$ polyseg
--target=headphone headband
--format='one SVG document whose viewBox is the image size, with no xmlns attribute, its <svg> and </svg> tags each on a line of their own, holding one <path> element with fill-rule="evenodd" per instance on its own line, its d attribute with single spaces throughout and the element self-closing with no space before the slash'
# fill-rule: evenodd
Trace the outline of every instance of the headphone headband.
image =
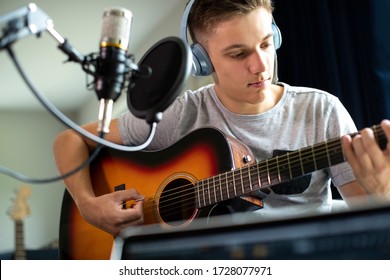
<svg viewBox="0 0 390 280">
<path fill-rule="evenodd" d="M 188 37 L 187 33 L 188 27 L 187 28 L 188 22 L 188 17 L 194 2 L 195 2 L 195 0 L 191 0 L 187 5 L 185 9 L 183 14 L 181 23 L 180 28 L 180 35 L 183 40 L 188 43 Z"/>
<path fill-rule="evenodd" d="M 180 29 L 180 36 L 186 43 L 190 45 L 192 51 L 193 57 L 193 61 L 192 74 L 195 76 L 206 76 L 211 75 L 214 70 L 212 63 L 208 55 L 206 50 L 198 43 L 190 44 L 188 38 L 188 20 L 189 14 L 195 1 L 196 0 L 191 0 L 187 5 L 184 11 L 181 22 Z M 275 51 L 280 48 L 282 42 L 282 38 L 280 30 L 277 26 L 272 16 L 272 23 L 273 39 L 274 43 Z"/>
</svg>

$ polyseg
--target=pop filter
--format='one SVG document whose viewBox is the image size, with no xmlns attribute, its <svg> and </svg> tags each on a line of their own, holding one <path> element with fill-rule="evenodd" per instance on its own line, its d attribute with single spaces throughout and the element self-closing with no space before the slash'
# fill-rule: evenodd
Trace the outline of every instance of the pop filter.
<svg viewBox="0 0 390 280">
<path fill-rule="evenodd" d="M 139 72 L 132 77 L 127 96 L 127 104 L 129 109 L 136 117 L 145 119 L 149 123 L 161 121 L 162 113 L 176 98 L 181 92 L 191 72 L 192 64 L 192 55 L 189 47 L 182 39 L 175 37 L 169 37 L 159 41 L 149 49 L 139 62 Z M 142 73 L 146 69 L 150 69 L 150 73 Z"/>
</svg>

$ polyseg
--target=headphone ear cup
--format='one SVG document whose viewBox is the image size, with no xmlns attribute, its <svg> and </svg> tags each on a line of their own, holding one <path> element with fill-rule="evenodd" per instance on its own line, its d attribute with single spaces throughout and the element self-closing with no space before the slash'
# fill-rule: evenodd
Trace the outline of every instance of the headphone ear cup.
<svg viewBox="0 0 390 280">
<path fill-rule="evenodd" d="M 193 56 L 193 65 L 192 74 L 196 76 L 207 76 L 212 74 L 214 70 L 213 67 L 212 63 L 205 49 L 198 43 L 191 45 L 191 48 Z"/>
<path fill-rule="evenodd" d="M 275 49 L 276 50 L 280 48 L 282 43 L 282 38 L 280 30 L 276 24 L 274 20 L 272 20 L 272 24 L 273 38 Z"/>
</svg>

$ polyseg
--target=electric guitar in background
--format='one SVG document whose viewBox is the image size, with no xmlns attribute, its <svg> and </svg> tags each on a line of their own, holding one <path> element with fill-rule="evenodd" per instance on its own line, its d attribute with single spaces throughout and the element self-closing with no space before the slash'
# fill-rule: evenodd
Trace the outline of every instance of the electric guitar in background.
<svg viewBox="0 0 390 280">
<path fill-rule="evenodd" d="M 15 226 L 15 243 L 14 260 L 26 260 L 26 253 L 24 243 L 24 220 L 29 214 L 30 216 L 30 211 L 29 206 L 27 202 L 28 197 L 30 197 L 31 193 L 31 188 L 27 186 L 23 186 L 18 189 L 14 202 L 11 208 L 9 209 L 8 214 L 14 222 Z"/>
<path fill-rule="evenodd" d="M 202 128 L 189 134 L 170 147 L 159 151 L 151 152 L 144 151 L 128 153 L 108 148 L 104 148 L 91 166 L 91 178 L 94 191 L 97 196 L 127 188 L 133 188 L 146 197 L 144 204 L 144 216 L 145 224 L 158 224 L 165 229 L 188 226 L 195 218 L 209 216 L 217 206 L 230 199 L 250 199 L 246 195 L 255 190 L 270 188 L 275 185 L 346 161 L 342 150 L 341 137 L 298 150 L 260 162 L 256 162 L 252 152 L 242 143 L 213 128 Z M 109 259 L 113 245 L 113 236 L 87 223 L 81 216 L 69 193 L 66 191 L 63 200 L 60 225 L 59 251 L 61 259 Z M 382 150 L 386 147 L 387 140 L 380 126 L 373 126 L 373 130 L 377 141 Z"/>
</svg>

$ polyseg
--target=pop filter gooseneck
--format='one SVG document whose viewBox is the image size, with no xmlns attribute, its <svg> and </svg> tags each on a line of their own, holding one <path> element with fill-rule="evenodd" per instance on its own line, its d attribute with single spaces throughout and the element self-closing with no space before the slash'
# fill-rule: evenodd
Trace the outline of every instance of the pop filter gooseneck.
<svg viewBox="0 0 390 280">
<path fill-rule="evenodd" d="M 162 113 L 176 98 L 181 92 L 191 72 L 192 64 L 192 54 L 188 45 L 181 39 L 177 37 L 168 37 L 161 40 L 151 47 L 140 60 L 139 65 L 140 69 L 150 69 L 150 73 L 137 73 L 132 77 L 127 96 L 127 104 L 129 109 L 133 115 L 139 118 L 145 119 L 148 123 L 159 122 L 162 117 Z"/>
</svg>

